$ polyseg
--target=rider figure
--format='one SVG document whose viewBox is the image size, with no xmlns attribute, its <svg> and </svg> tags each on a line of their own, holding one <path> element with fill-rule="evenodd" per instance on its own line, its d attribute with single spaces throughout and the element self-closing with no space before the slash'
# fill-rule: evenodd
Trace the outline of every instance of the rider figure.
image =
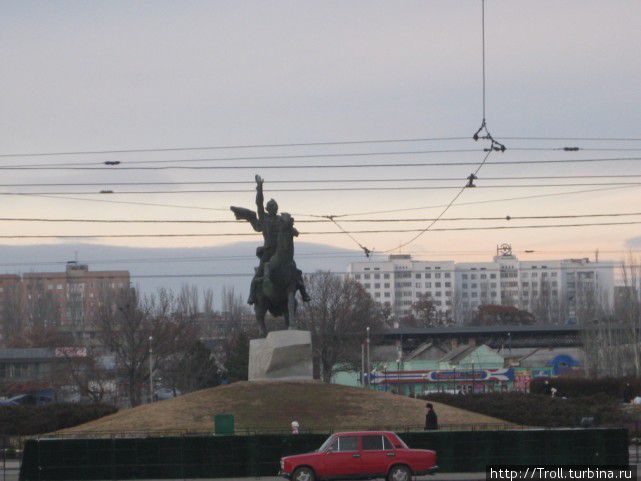
<svg viewBox="0 0 641 481">
<path fill-rule="evenodd" d="M 274 199 L 270 199 L 264 208 L 263 205 L 264 200 L 263 193 L 263 179 L 257 175 L 256 178 L 256 192 L 257 216 L 240 216 L 250 222 L 254 230 L 258 232 L 262 232 L 264 239 L 264 246 L 257 248 L 256 254 L 260 261 L 259 265 L 255 272 L 254 278 L 252 279 L 248 301 L 250 305 L 256 303 L 255 293 L 255 289 L 258 283 L 262 280 L 266 264 L 276 252 L 278 236 L 282 222 L 281 216 L 278 213 L 278 205 Z M 297 269 L 298 289 L 300 290 L 303 301 L 309 302 L 310 298 L 306 291 L 302 277 L 302 272 Z M 298 237 L 298 232 L 294 228 L 294 235 Z M 233 208 L 235 214 L 237 209 Z"/>
</svg>

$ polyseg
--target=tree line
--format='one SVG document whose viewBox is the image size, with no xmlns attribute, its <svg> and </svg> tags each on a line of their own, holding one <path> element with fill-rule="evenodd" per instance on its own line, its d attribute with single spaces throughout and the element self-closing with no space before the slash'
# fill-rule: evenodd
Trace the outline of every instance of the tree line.
<svg viewBox="0 0 641 481">
<path fill-rule="evenodd" d="M 185 284 L 178 293 L 163 289 L 144 295 L 135 288 L 103 289 L 89 318 L 84 318 L 82 326 L 65 326 L 60 323 L 60 308 L 51 296 L 32 296 L 31 302 L 20 301 L 5 319 L 2 327 L 4 347 L 85 347 L 80 357 L 72 350 L 63 350 L 65 362 L 56 363 L 47 380 L 49 386 L 70 389 L 80 398 L 93 402 L 114 401 L 113 396 L 117 393 L 119 403 L 134 406 L 149 400 L 150 383 L 176 394 L 247 379 L 249 340 L 258 336 L 253 313 L 242 297 L 232 289 L 223 288 L 219 309 L 214 309 L 214 296 L 211 290 L 200 293 L 196 287 Z M 328 383 L 337 364 L 347 362 L 355 364 L 360 362 L 360 347 L 368 327 L 377 332 L 388 325 L 389 310 L 374 302 L 361 285 L 351 279 L 325 272 L 319 272 L 308 277 L 307 282 L 312 302 L 298 305 L 299 328 L 312 331 L 315 374 Z M 282 319 L 268 319 L 270 330 L 282 328 Z M 1 387 L 6 395 L 9 383 L 6 379 Z"/>
</svg>

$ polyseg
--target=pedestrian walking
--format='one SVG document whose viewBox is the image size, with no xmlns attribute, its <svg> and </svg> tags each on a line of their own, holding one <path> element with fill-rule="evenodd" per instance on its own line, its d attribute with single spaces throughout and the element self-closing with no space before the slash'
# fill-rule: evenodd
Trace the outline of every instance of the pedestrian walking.
<svg viewBox="0 0 641 481">
<path fill-rule="evenodd" d="M 437 416 L 431 403 L 426 403 L 427 412 L 425 418 L 425 430 L 438 430 L 438 423 Z"/>
<path fill-rule="evenodd" d="M 292 435 L 293 434 L 299 434 L 299 428 L 300 426 L 298 422 L 294 420 L 291 424 Z"/>
</svg>

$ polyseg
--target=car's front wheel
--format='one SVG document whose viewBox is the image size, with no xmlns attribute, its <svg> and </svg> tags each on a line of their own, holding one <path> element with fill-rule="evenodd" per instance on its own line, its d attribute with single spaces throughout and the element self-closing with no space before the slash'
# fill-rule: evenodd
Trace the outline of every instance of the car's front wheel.
<svg viewBox="0 0 641 481">
<path fill-rule="evenodd" d="M 293 473 L 292 477 L 292 481 L 315 481 L 315 475 L 312 469 L 306 467 L 302 467 L 296 469 Z"/>
<path fill-rule="evenodd" d="M 411 472 L 407 466 L 401 465 L 396 465 L 391 468 L 389 472 L 387 477 L 387 481 L 411 481 Z"/>
</svg>

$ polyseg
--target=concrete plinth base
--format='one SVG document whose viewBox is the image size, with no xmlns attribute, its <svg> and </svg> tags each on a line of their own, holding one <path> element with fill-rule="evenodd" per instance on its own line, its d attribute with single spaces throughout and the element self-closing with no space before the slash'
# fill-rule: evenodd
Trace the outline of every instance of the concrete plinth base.
<svg viewBox="0 0 641 481">
<path fill-rule="evenodd" d="M 250 340 L 250 347 L 248 377 L 249 381 L 260 380 L 313 380 L 313 374 L 311 332 L 298 330 L 271 331 L 266 338 Z"/>
</svg>

